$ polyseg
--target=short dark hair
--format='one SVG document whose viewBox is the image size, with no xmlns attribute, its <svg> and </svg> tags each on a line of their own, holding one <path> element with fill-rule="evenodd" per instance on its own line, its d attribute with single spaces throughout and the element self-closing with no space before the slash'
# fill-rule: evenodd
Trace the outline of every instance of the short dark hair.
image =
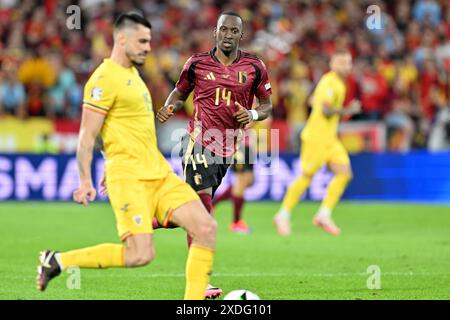
<svg viewBox="0 0 450 320">
<path fill-rule="evenodd" d="M 120 14 L 117 18 L 114 23 L 114 29 L 120 29 L 126 26 L 128 26 L 132 24 L 140 24 L 150 29 L 152 28 L 151 23 L 142 15 L 138 12 L 134 11 L 131 11 L 126 13 Z"/>
<path fill-rule="evenodd" d="M 219 17 L 219 18 L 224 15 L 234 16 L 237 17 L 243 22 L 243 20 L 241 16 L 237 13 L 233 11 L 224 11 L 226 12 L 222 12 Z"/>
</svg>

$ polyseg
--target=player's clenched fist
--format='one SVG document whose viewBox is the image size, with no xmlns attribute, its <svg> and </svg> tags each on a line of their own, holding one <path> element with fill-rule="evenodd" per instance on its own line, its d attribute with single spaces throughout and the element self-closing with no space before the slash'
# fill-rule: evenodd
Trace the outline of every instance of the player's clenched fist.
<svg viewBox="0 0 450 320">
<path fill-rule="evenodd" d="M 173 111 L 173 105 L 168 105 L 159 109 L 156 116 L 159 121 L 163 123 L 169 119 L 174 114 Z"/>
<path fill-rule="evenodd" d="M 241 123 L 242 126 L 244 126 L 251 122 L 252 120 L 252 116 L 250 112 L 250 111 L 243 107 L 240 103 L 236 102 L 235 101 L 235 105 L 240 109 L 238 111 L 233 114 L 233 115 L 238 122 Z"/>
<path fill-rule="evenodd" d="M 85 206 L 90 202 L 94 201 L 94 200 L 96 196 L 96 190 L 90 184 L 89 186 L 81 185 L 79 189 L 75 190 L 73 194 L 73 200 L 76 202 Z"/>
</svg>

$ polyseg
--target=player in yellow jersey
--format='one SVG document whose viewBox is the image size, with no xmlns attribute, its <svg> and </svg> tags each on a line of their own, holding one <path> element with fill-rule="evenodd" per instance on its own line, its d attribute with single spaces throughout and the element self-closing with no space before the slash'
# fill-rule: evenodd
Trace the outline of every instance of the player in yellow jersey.
<svg viewBox="0 0 450 320">
<path fill-rule="evenodd" d="M 66 268 L 73 266 L 85 268 L 132 267 L 147 265 L 156 256 L 153 240 L 152 220 L 155 216 L 162 225 L 174 224 L 184 228 L 195 239 L 189 251 L 186 266 L 186 276 L 185 299 L 204 299 L 204 295 L 212 268 L 217 227 L 215 221 L 208 213 L 193 190 L 175 174 L 157 147 L 152 100 L 149 92 L 135 67 L 144 63 L 147 54 L 150 50 L 151 25 L 145 18 L 136 13 L 131 12 L 118 17 L 114 25 L 114 45 L 111 56 L 100 65 L 91 76 L 85 87 L 84 93 L 83 110 L 77 153 L 80 181 L 80 186 L 73 195 L 75 201 L 85 206 L 96 198 L 96 191 L 93 186 L 90 172 L 94 143 L 98 133 L 102 137 L 106 154 L 106 165 L 107 187 L 111 204 L 115 214 L 119 236 L 124 244 L 105 243 L 99 245 L 61 253 L 48 250 L 42 252 L 40 258 L 41 262 L 38 268 L 38 289 L 45 290 L 49 281 Z"/>
<path fill-rule="evenodd" d="M 325 164 L 333 172 L 334 177 L 328 186 L 326 195 L 318 212 L 313 219 L 314 224 L 321 227 L 330 234 L 339 235 L 341 231 L 334 223 L 331 217 L 332 211 L 338 202 L 352 176 L 349 156 L 337 136 L 338 125 L 341 116 L 359 113 L 361 109 L 359 101 L 353 100 L 348 108 L 342 109 L 346 91 L 345 80 L 352 68 L 352 58 L 350 53 L 346 51 L 337 51 L 332 56 L 330 62 L 330 71 L 322 76 L 313 93 L 312 100 L 312 112 L 301 135 L 301 175 L 290 186 L 283 200 L 281 208 L 274 218 L 274 222 L 280 235 L 287 236 L 291 233 L 290 219 L 292 210 L 308 187 L 315 173 Z"/>
</svg>

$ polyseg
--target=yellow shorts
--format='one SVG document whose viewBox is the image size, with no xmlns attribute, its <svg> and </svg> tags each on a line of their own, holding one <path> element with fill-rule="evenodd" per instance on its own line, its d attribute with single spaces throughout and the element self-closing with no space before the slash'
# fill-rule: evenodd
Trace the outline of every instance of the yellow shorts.
<svg viewBox="0 0 450 320">
<path fill-rule="evenodd" d="M 107 187 L 109 198 L 115 214 L 119 237 L 123 241 L 128 237 L 132 235 L 153 233 L 152 223 L 153 217 L 157 218 L 159 223 L 163 225 L 167 225 L 174 210 L 179 207 L 188 202 L 199 199 L 197 193 L 186 183 L 179 178 L 175 173 L 171 172 L 165 178 L 157 180 L 118 180 L 107 182 Z"/>
<path fill-rule="evenodd" d="M 315 174 L 324 164 L 334 163 L 336 164 L 349 165 L 350 161 L 348 153 L 342 144 L 339 140 L 335 139 L 331 143 L 325 144 L 319 142 L 309 141 L 302 140 L 301 153 L 300 157 L 301 165 L 302 172 L 311 175 Z"/>
</svg>

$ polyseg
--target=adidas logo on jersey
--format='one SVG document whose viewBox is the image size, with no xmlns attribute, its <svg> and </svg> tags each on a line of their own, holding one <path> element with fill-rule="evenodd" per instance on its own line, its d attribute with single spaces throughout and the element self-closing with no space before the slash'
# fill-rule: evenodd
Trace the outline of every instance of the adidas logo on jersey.
<svg viewBox="0 0 450 320">
<path fill-rule="evenodd" d="M 214 76 L 213 72 L 209 72 L 211 73 L 208 73 L 204 79 L 211 80 L 216 80 L 215 76 Z"/>
</svg>

